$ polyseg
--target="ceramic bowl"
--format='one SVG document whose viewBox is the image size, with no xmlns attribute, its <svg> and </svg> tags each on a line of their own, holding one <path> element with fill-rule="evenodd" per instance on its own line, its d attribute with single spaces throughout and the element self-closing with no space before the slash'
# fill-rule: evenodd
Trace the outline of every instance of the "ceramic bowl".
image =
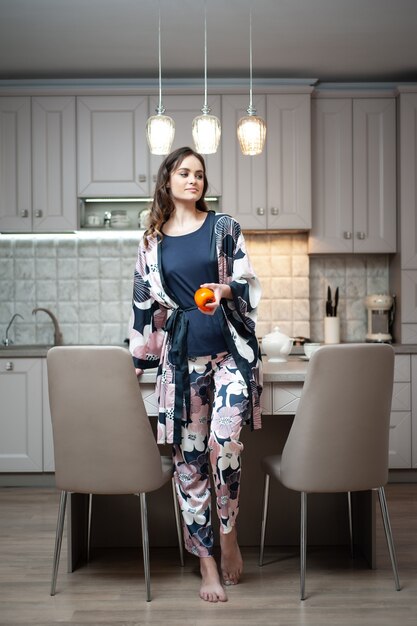
<svg viewBox="0 0 417 626">
<path fill-rule="evenodd" d="M 313 343 L 309 342 L 311 343 L 305 343 L 304 346 L 304 351 L 305 355 L 309 360 L 313 354 L 315 352 L 320 348 L 322 344 L 318 343 Z"/>
</svg>

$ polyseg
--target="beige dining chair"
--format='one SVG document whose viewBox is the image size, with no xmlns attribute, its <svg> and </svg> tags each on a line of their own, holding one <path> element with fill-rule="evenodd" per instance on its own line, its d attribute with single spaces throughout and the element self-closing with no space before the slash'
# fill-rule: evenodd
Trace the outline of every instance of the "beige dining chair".
<svg viewBox="0 0 417 626">
<path fill-rule="evenodd" d="M 147 415 L 130 354 L 125 348 L 113 346 L 63 346 L 50 349 L 47 354 L 47 365 L 50 403 L 53 433 L 56 487 L 61 490 L 55 545 L 51 590 L 51 596 L 55 594 L 67 499 L 68 493 L 92 494 L 136 494 L 140 499 L 143 558 L 147 601 L 151 600 L 148 529 L 147 518 L 146 493 L 156 490 L 172 479 L 172 458 L 161 456 Z M 183 548 L 177 499 L 173 488 L 173 497 L 181 564 L 183 565 Z"/>
<path fill-rule="evenodd" d="M 385 533 L 394 575 L 396 589 L 400 590 L 397 564 L 384 488 L 388 478 L 388 456 L 389 426 L 393 384 L 394 352 L 392 347 L 386 344 L 344 344 L 324 346 L 311 356 L 299 405 L 282 454 L 265 457 L 261 463 L 265 476 L 265 484 L 260 545 L 260 566 L 263 560 L 270 477 L 278 479 L 286 488 L 301 492 L 300 570 L 301 601 L 305 599 L 305 584 L 307 529 L 307 493 L 350 492 L 375 489 L 378 493 Z M 350 531 L 352 527 L 351 509 L 349 505 Z"/>
</svg>

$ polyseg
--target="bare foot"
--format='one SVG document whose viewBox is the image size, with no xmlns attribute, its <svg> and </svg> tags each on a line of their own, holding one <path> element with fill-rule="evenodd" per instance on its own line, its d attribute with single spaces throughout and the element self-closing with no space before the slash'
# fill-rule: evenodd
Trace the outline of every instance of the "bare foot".
<svg viewBox="0 0 417 626">
<path fill-rule="evenodd" d="M 238 583 L 243 569 L 243 563 L 239 546 L 237 540 L 237 534 L 236 527 L 233 527 L 231 531 L 226 534 L 220 533 L 221 557 L 221 568 L 223 580 L 226 585 L 234 585 Z"/>
<path fill-rule="evenodd" d="M 221 583 L 216 563 L 214 557 L 202 557 L 200 560 L 200 569 L 202 578 L 202 582 L 200 590 L 200 597 L 204 600 L 210 602 L 227 602 L 227 596 Z"/>
</svg>

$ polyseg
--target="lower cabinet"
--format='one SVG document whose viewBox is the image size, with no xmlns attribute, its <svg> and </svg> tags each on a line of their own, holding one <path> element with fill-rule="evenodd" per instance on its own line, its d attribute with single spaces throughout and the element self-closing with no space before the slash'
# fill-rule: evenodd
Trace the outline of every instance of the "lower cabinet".
<svg viewBox="0 0 417 626">
<path fill-rule="evenodd" d="M 390 423 L 389 454 L 389 467 L 393 469 L 408 468 L 412 467 L 412 447 L 411 443 L 412 423 L 411 398 L 411 359 L 415 357 L 408 355 L 395 355 L 394 384 L 393 390 L 392 409 Z"/>
<path fill-rule="evenodd" d="M 43 472 L 43 434 L 42 359 L 36 358 L 0 358 L 0 396 L 1 400 L 0 415 L 0 472 Z"/>
</svg>

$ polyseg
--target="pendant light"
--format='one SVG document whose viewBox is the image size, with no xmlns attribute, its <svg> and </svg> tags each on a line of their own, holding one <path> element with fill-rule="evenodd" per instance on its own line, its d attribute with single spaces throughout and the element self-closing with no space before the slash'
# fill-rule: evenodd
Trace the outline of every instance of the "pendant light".
<svg viewBox="0 0 417 626">
<path fill-rule="evenodd" d="M 249 106 L 247 110 L 248 115 L 240 119 L 238 123 L 237 132 L 241 150 L 244 155 L 254 156 L 261 154 L 264 146 L 266 135 L 266 125 L 263 119 L 256 115 L 256 110 L 253 106 L 252 91 L 252 9 L 250 9 L 250 85 L 249 96 L 250 94 Z"/>
<path fill-rule="evenodd" d="M 204 6 L 204 79 L 205 85 L 204 100 L 204 104 L 201 110 L 203 115 L 195 117 L 192 123 L 192 134 L 197 152 L 204 154 L 212 154 L 216 152 L 220 141 L 221 129 L 220 120 L 215 116 L 210 114 L 211 109 L 207 104 L 207 17 L 206 0 Z"/>
<path fill-rule="evenodd" d="M 165 109 L 162 104 L 161 77 L 161 19 L 160 2 L 159 5 L 158 36 L 159 58 L 159 101 L 156 110 L 156 115 L 150 117 L 147 122 L 146 127 L 146 135 L 149 148 L 151 153 L 157 155 L 165 155 L 170 152 L 174 137 L 175 131 L 175 122 L 171 117 L 164 115 Z"/>
</svg>

